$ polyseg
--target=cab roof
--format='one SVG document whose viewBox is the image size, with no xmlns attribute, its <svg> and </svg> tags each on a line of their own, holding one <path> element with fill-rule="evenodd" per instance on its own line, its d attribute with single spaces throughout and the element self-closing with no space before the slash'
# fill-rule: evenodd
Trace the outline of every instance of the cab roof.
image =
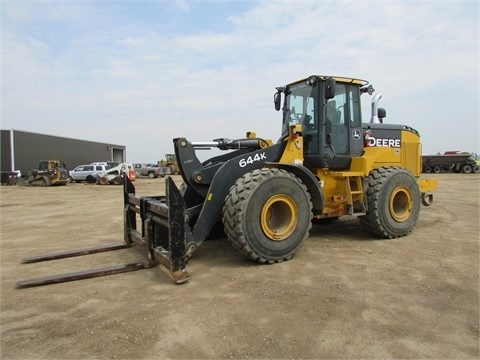
<svg viewBox="0 0 480 360">
<path fill-rule="evenodd" d="M 368 85 L 369 82 L 365 80 L 348 77 L 337 76 L 319 75 L 311 75 L 309 77 L 295 81 L 287 85 L 292 85 L 300 82 L 304 82 L 313 77 L 323 80 L 327 79 L 328 78 L 334 78 L 337 82 L 344 83 L 352 83 L 357 85 L 364 86 Z"/>
</svg>

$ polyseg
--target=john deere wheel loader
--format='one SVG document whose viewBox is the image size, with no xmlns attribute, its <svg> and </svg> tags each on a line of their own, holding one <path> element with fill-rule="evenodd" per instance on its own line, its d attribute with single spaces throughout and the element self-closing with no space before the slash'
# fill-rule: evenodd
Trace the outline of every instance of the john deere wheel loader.
<svg viewBox="0 0 480 360">
<path fill-rule="evenodd" d="M 170 171 L 171 174 L 179 174 L 180 172 L 177 162 L 175 154 L 165 154 L 165 159 L 163 159 L 160 161 L 160 165 L 163 167 L 167 167 Z"/>
<path fill-rule="evenodd" d="M 376 95 L 372 101 L 372 116 L 369 122 L 362 123 L 360 99 L 363 94 L 373 95 L 374 90 L 367 81 L 345 77 L 311 76 L 276 89 L 274 97 L 275 110 L 282 111 L 282 128 L 280 138 L 275 142 L 257 137 L 254 132 L 249 132 L 245 138 L 231 140 L 223 138 L 208 142 L 193 142 L 183 138 L 174 139 L 175 154 L 184 184 L 178 189 L 171 177 L 166 178 L 166 195 L 143 197 L 137 197 L 132 183 L 124 176 L 124 244 L 110 247 L 80 250 L 75 255 L 138 245 L 146 254 L 147 262 L 127 265 L 119 269 L 110 268 L 94 270 L 86 274 L 71 274 L 22 282 L 17 286 L 25 287 L 138 269 L 161 264 L 165 265 L 176 283 L 186 282 L 190 277 L 185 266 L 187 260 L 203 242 L 216 226 L 222 223 L 228 240 L 247 258 L 260 263 L 276 263 L 291 259 L 298 251 L 308 236 L 313 222 L 324 220 L 335 220 L 342 216 L 357 216 L 364 227 L 376 237 L 395 238 L 409 234 L 417 222 L 421 205 L 429 205 L 433 200 L 432 192 L 438 187 L 436 180 L 420 179 L 422 152 L 419 133 L 410 126 L 383 123 L 386 112 L 377 106 L 382 93 Z M 202 162 L 197 157 L 196 150 L 214 147 L 230 151 Z M 52 259 L 49 255 L 26 259 L 26 262 Z M 55 254 L 60 257 L 72 256 L 72 252 Z"/>
</svg>

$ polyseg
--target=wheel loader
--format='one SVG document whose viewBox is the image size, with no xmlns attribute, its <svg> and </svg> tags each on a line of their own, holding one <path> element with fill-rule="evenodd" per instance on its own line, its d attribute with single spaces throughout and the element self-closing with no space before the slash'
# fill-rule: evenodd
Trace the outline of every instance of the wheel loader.
<svg viewBox="0 0 480 360">
<path fill-rule="evenodd" d="M 186 269 L 186 261 L 215 229 L 222 227 L 229 242 L 247 258 L 263 264 L 279 263 L 291 259 L 299 250 L 309 235 L 313 222 L 334 221 L 343 216 L 356 216 L 363 227 L 375 237 L 390 239 L 408 235 L 415 227 L 422 204 L 428 207 L 433 201 L 433 192 L 438 186 L 436 179 L 420 179 L 422 151 L 419 132 L 407 125 L 384 123 L 386 111 L 378 106 L 381 92 L 372 98 L 372 114 L 369 122 L 361 122 L 361 96 L 373 95 L 375 90 L 367 81 L 344 77 L 314 75 L 278 88 L 274 96 L 274 108 L 282 114 L 281 136 L 275 141 L 258 137 L 255 132 L 247 132 L 245 137 L 233 140 L 222 138 L 207 142 L 194 142 L 182 137 L 172 140 L 183 183 L 179 190 L 171 177 L 166 177 L 166 194 L 157 196 L 137 197 L 132 182 L 124 175 L 124 243 L 105 247 L 27 258 L 24 262 L 33 262 L 123 248 L 137 245 L 145 253 L 146 261 L 127 265 L 24 281 L 16 285 L 21 288 L 140 269 L 162 264 L 167 268 L 174 282 L 178 284 L 189 281 L 190 276 Z M 216 148 L 226 151 L 205 161 L 199 160 L 195 151 Z"/>
<path fill-rule="evenodd" d="M 170 171 L 171 174 L 179 174 L 180 170 L 177 162 L 175 154 L 165 154 L 165 159 L 160 160 L 160 165 L 163 167 L 167 167 Z"/>
</svg>

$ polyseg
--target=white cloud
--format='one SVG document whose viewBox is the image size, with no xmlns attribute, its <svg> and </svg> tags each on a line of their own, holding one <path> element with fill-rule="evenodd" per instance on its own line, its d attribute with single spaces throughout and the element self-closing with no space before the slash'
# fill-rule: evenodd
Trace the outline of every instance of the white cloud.
<svg viewBox="0 0 480 360">
<path fill-rule="evenodd" d="M 190 3 L 186 0 L 174 0 L 176 8 L 182 11 L 189 11 L 191 8 Z"/>
<path fill-rule="evenodd" d="M 325 74 L 353 76 L 370 80 L 376 89 L 384 93 L 382 103 L 387 109 L 389 120 L 408 124 L 422 131 L 425 151 L 437 151 L 447 144 L 462 150 L 480 152 L 478 137 L 478 3 L 349 2 L 249 2 L 247 11 L 218 18 L 209 27 L 207 18 L 214 15 L 216 2 L 204 2 L 200 8 L 196 2 L 155 3 L 159 17 L 151 16 L 143 22 L 137 7 L 123 8 L 124 3 L 36 3 L 10 2 L 3 4 L 3 60 L 2 128 L 11 128 L 127 145 L 129 161 L 152 161 L 171 151 L 172 137 L 184 136 L 201 142 L 218 137 L 242 137 L 247 130 L 257 130 L 258 135 L 276 139 L 280 131 L 280 114 L 274 111 L 272 99 L 275 86 L 313 74 Z M 462 102 L 461 118 L 467 128 L 476 130 L 453 137 L 451 127 L 443 133 L 438 129 L 433 137 L 430 129 L 452 122 L 452 117 L 459 113 L 458 102 Z M 198 19 L 194 33 L 188 27 L 189 19 Z"/>
</svg>

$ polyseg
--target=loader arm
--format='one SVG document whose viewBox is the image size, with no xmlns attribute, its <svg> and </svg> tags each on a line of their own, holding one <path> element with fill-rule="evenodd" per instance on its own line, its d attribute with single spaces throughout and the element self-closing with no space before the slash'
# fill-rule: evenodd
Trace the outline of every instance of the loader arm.
<svg viewBox="0 0 480 360">
<path fill-rule="evenodd" d="M 234 140 L 224 139 L 219 139 L 206 143 L 193 143 L 184 138 L 176 138 L 174 142 L 175 153 L 182 178 L 189 188 L 205 198 L 213 178 L 221 166 L 228 161 L 237 157 L 257 150 L 267 148 L 267 143 L 262 139 L 251 138 Z M 234 151 L 211 158 L 206 161 L 201 163 L 196 154 L 196 149 L 201 148 L 209 148 L 216 147 L 222 150 L 236 150 Z"/>
<path fill-rule="evenodd" d="M 267 162 L 278 162 L 284 152 L 287 142 L 280 142 L 268 147 L 249 152 L 235 151 L 232 158 L 224 156 L 220 158 L 225 162 L 206 162 L 207 165 L 203 165 L 196 156 L 194 146 L 185 139 L 176 139 L 175 144 L 175 149 L 183 180 L 191 188 L 201 195 L 204 200 L 202 205 L 194 204 L 186 204 L 187 222 L 189 217 L 198 216 L 195 223 L 191 228 L 185 226 L 186 234 L 186 247 L 190 254 L 203 242 L 219 219 L 224 202 L 230 188 L 235 182 L 239 178 L 250 171 L 264 167 Z"/>
</svg>

